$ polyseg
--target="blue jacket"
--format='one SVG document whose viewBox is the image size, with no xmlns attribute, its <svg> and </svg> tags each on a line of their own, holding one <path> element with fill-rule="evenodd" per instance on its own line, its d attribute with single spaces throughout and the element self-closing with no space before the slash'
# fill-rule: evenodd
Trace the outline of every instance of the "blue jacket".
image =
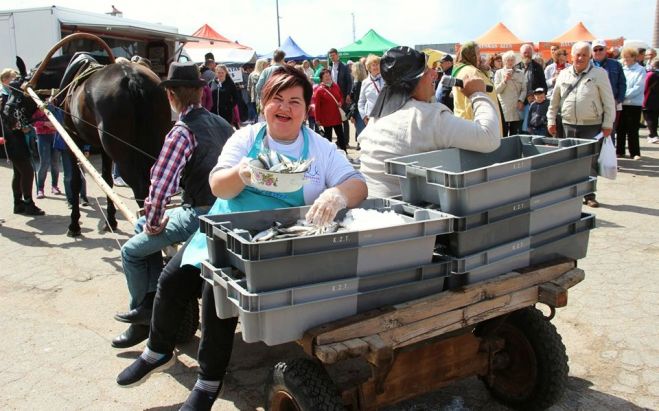
<svg viewBox="0 0 659 411">
<path fill-rule="evenodd" d="M 622 64 L 616 60 L 608 58 L 606 58 L 600 62 L 593 60 L 594 66 L 604 68 L 608 74 L 616 104 L 624 102 L 626 91 L 626 79 L 623 70 Z"/>
<path fill-rule="evenodd" d="M 623 68 L 623 72 L 626 78 L 627 84 L 626 94 L 623 105 L 636 106 L 642 106 L 643 102 L 645 84 L 647 73 L 644 67 L 636 63 L 631 66 Z"/>
</svg>

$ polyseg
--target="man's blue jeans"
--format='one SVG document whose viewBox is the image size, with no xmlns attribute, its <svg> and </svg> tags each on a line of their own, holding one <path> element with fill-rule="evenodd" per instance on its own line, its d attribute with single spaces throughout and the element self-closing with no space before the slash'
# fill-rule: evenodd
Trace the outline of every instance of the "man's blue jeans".
<svg viewBox="0 0 659 411">
<path fill-rule="evenodd" d="M 194 209 L 186 206 L 169 210 L 165 213 L 169 218 L 166 228 L 159 235 L 147 235 L 143 230 L 146 218 L 142 217 L 138 220 L 135 229 L 136 234 L 123 245 L 121 250 L 123 269 L 126 277 L 128 289 L 131 297 L 129 307 L 133 309 L 139 306 L 143 301 L 147 293 L 155 292 L 160 274 L 163 268 L 162 249 L 167 246 L 184 242 L 199 229 L 198 217 L 206 213 L 211 207 L 202 207 Z"/>
<path fill-rule="evenodd" d="M 71 153 L 67 150 L 57 151 L 61 153 L 62 160 L 62 164 L 64 187 L 67 200 L 69 204 L 73 204 L 73 195 L 71 187 L 72 173 L 72 167 L 77 167 L 77 159 L 71 155 Z M 82 178 L 81 185 L 80 197 L 86 199 L 86 181 L 83 173 L 80 178 Z M 73 163 L 70 162 L 71 158 L 73 159 Z"/>
</svg>

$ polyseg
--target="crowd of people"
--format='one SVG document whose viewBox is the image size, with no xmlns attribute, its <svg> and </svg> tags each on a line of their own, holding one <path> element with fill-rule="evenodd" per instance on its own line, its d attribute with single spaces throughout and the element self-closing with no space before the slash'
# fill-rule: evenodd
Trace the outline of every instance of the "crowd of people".
<svg viewBox="0 0 659 411">
<path fill-rule="evenodd" d="M 550 62 L 540 61 L 531 45 L 523 45 L 518 54 L 512 50 L 501 55 L 483 56 L 475 42 L 464 43 L 455 58 L 447 54 L 429 67 L 426 55 L 408 47 L 393 47 L 381 56 L 369 55 L 349 64 L 340 61 L 338 50 L 329 49 L 327 66 L 317 60 L 287 63 L 284 51 L 276 50 L 270 63 L 262 59 L 241 68 L 242 82 L 234 83 L 228 68 L 207 55 L 201 70 L 195 63 L 171 63 L 166 81 L 161 82 L 177 118 L 151 171 L 151 186 L 145 203 L 145 214 L 135 226 L 135 235 L 122 246 L 121 255 L 129 293 L 128 311 L 116 313 L 114 319 L 130 325 L 111 342 L 115 348 L 128 348 L 147 340 L 146 348 L 116 379 L 124 387 L 139 384 L 155 371 L 166 369 L 175 359 L 176 336 L 188 302 L 202 291 L 202 330 L 198 358 L 201 372 L 182 410 L 210 410 L 220 391 L 231 353 L 237 318 L 220 320 L 216 315 L 213 289 L 200 278 L 200 262 L 207 257 L 205 237 L 199 231 L 199 216 L 309 205 L 306 221 L 319 227 L 330 223 L 342 208 L 356 206 L 368 196 L 385 197 L 400 195 L 398 179 L 385 175 L 384 160 L 392 157 L 452 147 L 487 153 L 497 149 L 503 136 L 521 133 L 592 139 L 601 133 L 605 138 L 617 137 L 618 156 L 624 156 L 627 145 L 631 159 L 640 159 L 638 134 L 641 112 L 650 130 L 649 142 L 656 143 L 659 112 L 659 58 L 625 47 L 618 56 L 600 40 L 591 43 L 577 42 L 571 48 L 569 61 L 567 51 L 555 46 Z M 295 160 L 313 159 L 307 184 L 292 193 L 273 193 L 251 187 L 249 162 L 268 148 Z M 41 215 L 32 198 L 34 170 L 28 140 L 11 136 L 27 135 L 26 126 L 3 116 L 3 131 L 14 170 L 14 213 Z M 47 172 L 51 172 L 50 194 L 58 194 L 57 135 L 48 119 L 37 113 L 33 119 L 38 160 L 36 198 L 44 197 Z M 360 151 L 359 161 L 347 156 L 350 122 L 354 126 Z M 159 250 L 176 242 L 185 244 L 166 265 Z M 12 69 L 2 71 L 2 105 L 15 74 Z M 171 209 L 167 206 L 179 187 L 183 189 L 183 206 Z M 462 86 L 439 86 L 439 78 L 444 75 L 462 79 Z M 593 208 L 599 204 L 591 194 L 583 202 Z"/>
</svg>

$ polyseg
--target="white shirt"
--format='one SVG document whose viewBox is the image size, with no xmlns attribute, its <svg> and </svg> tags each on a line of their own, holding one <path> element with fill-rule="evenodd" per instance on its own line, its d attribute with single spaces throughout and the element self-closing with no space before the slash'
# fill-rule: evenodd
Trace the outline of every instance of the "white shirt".
<svg viewBox="0 0 659 411">
<path fill-rule="evenodd" d="M 331 71 L 331 75 L 333 82 L 339 84 L 337 83 L 338 79 L 338 72 L 339 62 L 333 62 L 332 65 Z"/>
<path fill-rule="evenodd" d="M 374 79 L 369 75 L 362 83 L 358 104 L 358 109 L 362 118 L 368 117 L 384 85 L 382 77 L 378 76 Z"/>
<path fill-rule="evenodd" d="M 382 118 L 371 119 L 358 138 L 361 148 L 360 156 L 361 164 L 360 170 L 365 177 L 370 197 L 392 197 L 401 193 L 398 177 L 385 175 L 384 160 L 396 157 L 453 147 L 482 152 L 490 152 L 499 147 L 501 138 L 500 125 L 497 108 L 487 94 L 478 92 L 470 96 L 475 117 L 473 121 L 455 117 L 447 107 L 440 103 L 429 103 L 411 99 L 399 110 Z"/>
<path fill-rule="evenodd" d="M 351 178 L 355 178 L 364 181 L 364 177 L 349 163 L 345 155 L 337 149 L 336 145 L 307 128 L 309 139 L 309 158 L 315 159 L 305 174 L 307 182 L 304 187 L 305 204 L 310 204 L 327 188 L 336 186 Z M 232 167 L 239 163 L 241 159 L 247 156 L 254 143 L 256 136 L 264 124 L 260 123 L 241 128 L 234 133 L 226 143 L 218 159 L 218 163 L 209 174 L 211 175 L 217 170 Z M 302 154 L 304 139 L 301 130 L 297 139 L 291 144 L 282 144 L 275 141 L 268 135 L 264 141 L 270 149 L 298 159 Z"/>
</svg>

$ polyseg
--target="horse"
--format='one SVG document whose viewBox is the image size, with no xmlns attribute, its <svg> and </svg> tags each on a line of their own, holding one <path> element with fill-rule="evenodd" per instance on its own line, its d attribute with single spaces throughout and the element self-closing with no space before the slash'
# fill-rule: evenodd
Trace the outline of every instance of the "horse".
<svg viewBox="0 0 659 411">
<path fill-rule="evenodd" d="M 111 188 L 114 184 L 111 173 L 112 161 L 117 164 L 123 178 L 130 187 L 140 208 L 148 194 L 150 182 L 150 170 L 158 156 L 166 134 L 171 126 L 171 114 L 169 102 L 165 91 L 160 85 L 160 80 L 156 74 L 144 66 L 128 62 L 111 63 L 96 70 L 81 74 L 81 70 L 71 69 L 61 70 L 62 61 L 68 58 L 72 62 L 84 62 L 83 67 L 88 67 L 91 60 L 86 56 L 55 58 L 50 58 L 59 47 L 83 34 L 77 33 L 67 37 L 54 46 L 35 73 L 30 77 L 22 60 L 17 56 L 17 65 L 20 75 L 19 80 L 24 88 L 28 86 L 41 90 L 53 88 L 53 82 L 60 81 L 59 90 L 69 87 L 63 105 L 64 125 L 77 145 L 88 144 L 101 150 L 103 178 Z M 19 120 L 19 124 L 26 124 L 37 108 L 36 103 L 22 92 L 14 90 L 5 107 L 5 113 Z M 81 235 L 80 225 L 79 196 L 81 185 L 81 172 L 71 154 L 72 168 L 71 188 L 73 201 L 67 235 L 74 238 Z M 116 209 L 109 197 L 107 203 L 107 229 L 117 229 Z M 109 48 L 102 40 L 96 37 L 96 41 L 102 42 L 111 62 L 115 61 Z M 45 71 L 50 76 L 39 76 Z M 84 34 L 88 38 L 93 35 Z"/>
</svg>

